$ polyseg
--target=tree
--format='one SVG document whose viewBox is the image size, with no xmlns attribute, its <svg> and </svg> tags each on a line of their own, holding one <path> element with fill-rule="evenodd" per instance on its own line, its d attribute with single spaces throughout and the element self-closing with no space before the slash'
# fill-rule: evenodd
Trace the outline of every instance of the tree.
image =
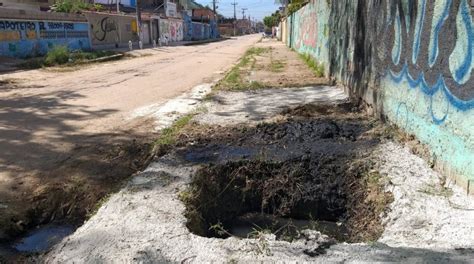
<svg viewBox="0 0 474 264">
<path fill-rule="evenodd" d="M 280 11 L 277 11 L 270 16 L 266 16 L 263 20 L 264 23 L 267 28 L 271 28 L 277 26 L 278 26 L 279 23 L 281 19 L 281 14 L 278 12 Z"/>
<path fill-rule="evenodd" d="M 288 4 L 288 14 L 291 14 L 297 11 L 302 7 L 309 1 L 306 0 L 291 0 L 290 2 L 292 3 Z"/>
<path fill-rule="evenodd" d="M 79 13 L 84 10 L 95 11 L 99 11 L 103 10 L 103 7 L 99 4 L 89 4 L 82 0 L 58 0 L 51 6 L 51 10 L 55 12 L 72 13 Z"/>
<path fill-rule="evenodd" d="M 287 7 L 287 14 L 291 14 L 295 12 L 305 5 L 305 4 L 309 2 L 309 0 L 275 0 L 275 3 L 283 5 Z"/>
</svg>

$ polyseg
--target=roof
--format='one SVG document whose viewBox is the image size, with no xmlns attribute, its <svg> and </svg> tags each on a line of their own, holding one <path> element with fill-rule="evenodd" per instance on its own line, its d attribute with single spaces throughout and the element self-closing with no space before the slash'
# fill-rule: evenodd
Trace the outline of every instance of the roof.
<svg viewBox="0 0 474 264">
<path fill-rule="evenodd" d="M 204 6 L 198 3 L 193 0 L 184 0 L 182 1 L 187 3 L 188 10 L 189 9 L 196 9 L 205 8 Z"/>
</svg>

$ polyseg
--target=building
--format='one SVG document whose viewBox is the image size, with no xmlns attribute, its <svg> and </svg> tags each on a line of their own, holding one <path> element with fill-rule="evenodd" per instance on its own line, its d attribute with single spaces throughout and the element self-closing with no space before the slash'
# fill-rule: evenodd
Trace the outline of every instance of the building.
<svg viewBox="0 0 474 264">
<path fill-rule="evenodd" d="M 236 24 L 236 33 L 239 35 L 251 34 L 252 32 L 252 23 L 250 20 L 246 19 L 237 19 Z"/>
<path fill-rule="evenodd" d="M 197 8 L 192 10 L 192 19 L 194 20 L 207 21 L 212 20 L 216 20 L 217 17 L 215 13 L 211 10 L 207 8 Z"/>
<path fill-rule="evenodd" d="M 5 8 L 14 9 L 18 9 L 36 11 L 45 11 L 49 10 L 51 5 L 54 4 L 54 0 L 0 0 L 0 7 Z"/>
</svg>

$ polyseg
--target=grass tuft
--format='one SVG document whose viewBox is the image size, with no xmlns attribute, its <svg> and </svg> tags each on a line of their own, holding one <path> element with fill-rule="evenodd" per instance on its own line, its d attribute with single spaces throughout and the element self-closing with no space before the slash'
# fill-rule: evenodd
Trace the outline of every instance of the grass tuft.
<svg viewBox="0 0 474 264">
<path fill-rule="evenodd" d="M 315 75 L 315 76 L 320 78 L 325 76 L 325 68 L 323 63 L 319 63 L 309 54 L 300 54 L 300 58 L 312 69 Z"/>
<path fill-rule="evenodd" d="M 241 59 L 238 64 L 233 67 L 227 74 L 223 80 L 222 80 L 214 87 L 219 90 L 252 90 L 265 88 L 264 85 L 255 81 L 248 81 L 242 76 L 245 68 L 254 69 L 256 64 L 256 58 L 254 57 L 261 55 L 270 51 L 270 48 L 252 47 L 246 51 L 244 55 Z"/>
<path fill-rule="evenodd" d="M 63 65 L 68 67 L 77 66 L 78 64 L 82 64 L 92 62 L 97 59 L 104 58 L 110 56 L 118 54 L 112 51 L 92 51 L 88 52 L 84 51 L 69 51 L 66 46 L 56 46 L 48 52 L 44 57 L 31 58 L 20 64 L 18 66 L 22 68 L 29 69 L 34 69 L 55 66 Z"/>
<path fill-rule="evenodd" d="M 196 114 L 197 113 L 192 113 L 184 116 L 180 118 L 171 126 L 162 130 L 161 133 L 160 137 L 155 141 L 155 145 L 162 146 L 169 145 L 173 145 L 176 141 L 177 136 L 181 130 L 182 129 L 189 123 Z"/>
<path fill-rule="evenodd" d="M 286 64 L 282 61 L 278 60 L 272 60 L 270 66 L 270 70 L 273 72 L 282 72 L 284 69 Z"/>
</svg>

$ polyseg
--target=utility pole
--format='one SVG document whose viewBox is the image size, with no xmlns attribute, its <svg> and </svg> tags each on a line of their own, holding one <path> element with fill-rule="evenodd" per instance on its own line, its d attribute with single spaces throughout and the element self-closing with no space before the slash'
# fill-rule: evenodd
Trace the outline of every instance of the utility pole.
<svg viewBox="0 0 474 264">
<path fill-rule="evenodd" d="M 244 21 L 245 19 L 245 11 L 249 9 L 247 8 L 242 8 L 242 13 Z"/>
<path fill-rule="evenodd" d="M 136 0 L 136 15 L 137 31 L 138 39 L 140 43 L 141 40 L 141 21 L 140 4 L 139 6 L 140 0 Z"/>
<path fill-rule="evenodd" d="M 215 4 L 217 4 L 217 0 L 213 0 L 212 2 L 213 6 L 213 11 L 215 15 L 216 13 L 216 9 L 217 5 Z"/>
<path fill-rule="evenodd" d="M 217 28 L 218 26 L 217 27 L 218 21 L 219 17 L 218 19 L 217 9 L 218 7 L 217 5 L 218 1 L 217 0 L 213 0 L 213 10 L 216 26 Z"/>
<path fill-rule="evenodd" d="M 242 12 L 243 18 L 242 19 L 242 23 L 244 23 L 243 25 L 245 28 L 245 24 L 247 24 L 245 21 L 245 11 L 249 9 L 247 8 L 242 8 Z M 247 34 L 246 32 L 245 34 Z"/>
<path fill-rule="evenodd" d="M 236 13 L 236 6 L 238 5 L 235 1 L 235 0 L 233 1 L 235 2 L 231 3 L 234 7 L 234 16 L 233 29 L 234 33 L 233 31 L 234 35 L 233 33 L 234 37 L 236 34 L 236 24 L 237 20 Z"/>
<path fill-rule="evenodd" d="M 120 0 L 116 0 L 116 11 L 118 15 L 120 12 Z"/>
</svg>

